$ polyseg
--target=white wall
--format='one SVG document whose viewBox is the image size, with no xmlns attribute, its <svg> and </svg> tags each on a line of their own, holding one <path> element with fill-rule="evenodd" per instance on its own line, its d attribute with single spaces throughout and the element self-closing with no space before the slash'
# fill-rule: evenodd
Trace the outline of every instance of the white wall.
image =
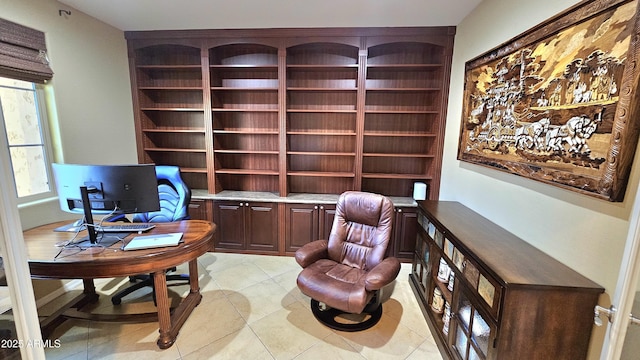
<svg viewBox="0 0 640 360">
<path fill-rule="evenodd" d="M 533 1 L 523 0 L 485 0 L 458 25 L 453 59 L 440 196 L 442 200 L 453 200 L 461 202 L 606 288 L 606 295 L 601 298 L 601 305 L 608 305 L 616 286 L 620 264 L 627 234 L 632 203 L 638 188 L 639 171 L 638 164 L 640 157 L 636 156 L 625 200 L 621 203 L 612 203 L 528 179 L 479 166 L 461 162 L 456 159 L 462 111 L 465 62 L 505 42 L 534 26 L 576 4 L 576 0 Z M 591 351 L 591 358 L 599 358 L 599 346 L 604 332 L 599 328 Z"/>
<path fill-rule="evenodd" d="M 59 150 L 55 161 L 71 163 L 100 163 L 104 164 L 137 163 L 132 105 L 126 44 L 123 32 L 73 9 L 70 16 L 58 12 L 69 7 L 53 0 L 0 0 L 0 17 L 45 32 L 49 57 L 54 76 L 48 87 L 48 93 L 55 96 L 55 102 L 50 105 L 50 120 L 53 134 Z M 56 200 L 20 209 L 24 228 L 29 228 L 66 217 L 58 208 Z"/>
<path fill-rule="evenodd" d="M 51 65 L 54 75 L 51 85 L 56 98 L 57 114 L 65 162 L 90 162 L 113 163 L 137 161 L 126 44 L 123 32 L 107 25 L 78 11 L 71 10 L 71 15 L 59 15 L 59 10 L 69 8 L 53 0 L 3 0 L 1 16 L 6 19 L 26 25 L 45 32 Z"/>
</svg>

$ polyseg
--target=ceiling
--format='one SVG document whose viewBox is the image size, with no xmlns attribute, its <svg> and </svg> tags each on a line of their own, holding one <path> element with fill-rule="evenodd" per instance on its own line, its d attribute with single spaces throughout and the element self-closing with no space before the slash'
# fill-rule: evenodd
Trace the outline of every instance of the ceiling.
<svg viewBox="0 0 640 360">
<path fill-rule="evenodd" d="M 155 30 L 205 29 L 262 28 L 331 27 L 382 27 L 405 26 L 445 26 L 456 25 L 483 0 L 324 0 L 320 1 L 300 0 L 111 0 L 60 0 L 73 15 L 75 9 L 87 14 L 123 31 Z"/>
</svg>

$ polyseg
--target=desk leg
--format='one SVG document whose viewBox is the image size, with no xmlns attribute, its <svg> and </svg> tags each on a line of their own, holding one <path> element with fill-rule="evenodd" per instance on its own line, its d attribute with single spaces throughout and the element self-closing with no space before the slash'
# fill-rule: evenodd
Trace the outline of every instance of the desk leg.
<svg viewBox="0 0 640 360">
<path fill-rule="evenodd" d="M 165 271 L 160 271 L 153 273 L 154 279 L 154 287 L 157 305 L 159 328 L 160 335 L 157 344 L 161 349 L 165 349 L 171 347 L 175 340 L 175 336 L 172 336 L 171 331 L 171 321 L 170 308 Z"/>
<path fill-rule="evenodd" d="M 86 296 L 91 297 L 93 297 L 96 302 L 97 300 L 97 296 L 94 281 L 93 279 L 83 279 L 83 293 L 88 295 Z"/>
<path fill-rule="evenodd" d="M 68 318 L 65 314 L 73 309 L 78 310 L 90 303 L 95 303 L 98 299 L 98 295 L 95 291 L 95 287 L 93 279 L 83 279 L 84 288 L 83 293 L 77 296 L 55 312 L 40 322 L 42 336 L 45 339 L 49 338 L 55 328 L 64 322 Z"/>
<path fill-rule="evenodd" d="M 199 291 L 198 273 L 197 266 L 197 258 L 189 262 L 190 290 L 189 294 L 183 299 L 177 308 L 170 314 L 168 291 L 167 290 L 166 277 L 164 272 L 158 272 L 153 274 L 154 276 L 160 337 L 157 342 L 159 348 L 164 349 L 168 348 L 172 346 L 182 326 L 193 310 L 200 302 L 202 297 Z"/>
<path fill-rule="evenodd" d="M 197 260 L 193 260 L 189 262 L 189 266 L 190 288 L 190 293 L 199 293 L 199 285 L 197 264 Z"/>
</svg>

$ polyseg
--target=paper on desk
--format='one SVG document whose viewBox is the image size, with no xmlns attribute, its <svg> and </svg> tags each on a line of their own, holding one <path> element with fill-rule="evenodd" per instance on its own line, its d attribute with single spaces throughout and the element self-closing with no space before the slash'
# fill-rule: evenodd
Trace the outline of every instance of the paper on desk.
<svg viewBox="0 0 640 360">
<path fill-rule="evenodd" d="M 158 234 L 139 236 L 135 237 L 124 246 L 123 250 L 133 250 L 153 248 L 159 247 L 176 246 L 179 244 L 183 234 L 182 232 L 178 233 Z"/>
</svg>

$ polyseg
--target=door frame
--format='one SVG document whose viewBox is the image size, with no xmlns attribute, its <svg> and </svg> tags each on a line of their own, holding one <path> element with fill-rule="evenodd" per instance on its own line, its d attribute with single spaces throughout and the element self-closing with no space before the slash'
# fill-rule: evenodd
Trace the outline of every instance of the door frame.
<svg viewBox="0 0 640 360">
<path fill-rule="evenodd" d="M 640 191 L 636 191 L 636 195 L 633 204 L 624 251 L 620 267 L 619 275 L 612 302 L 613 306 L 617 307 L 611 322 L 608 322 L 608 335 L 605 340 L 604 347 L 607 350 L 602 352 L 601 359 L 605 360 L 616 360 L 620 359 L 628 327 L 630 324 L 630 316 L 640 276 L 640 242 Z"/>
<path fill-rule="evenodd" d="M 17 336 L 24 346 L 20 346 L 21 355 L 23 359 L 44 359 L 45 355 L 43 346 L 26 346 L 29 342 L 33 343 L 42 342 L 42 336 L 28 263 L 28 258 L 23 236 L 21 222 L 17 202 L 17 197 L 14 186 L 13 171 L 10 165 L 10 158 L 8 146 L 0 146 L 0 254 L 3 258 L 3 265 L 9 290 Z M 1 104 L 0 107 L 0 132 L 4 133 L 4 123 Z"/>
</svg>

